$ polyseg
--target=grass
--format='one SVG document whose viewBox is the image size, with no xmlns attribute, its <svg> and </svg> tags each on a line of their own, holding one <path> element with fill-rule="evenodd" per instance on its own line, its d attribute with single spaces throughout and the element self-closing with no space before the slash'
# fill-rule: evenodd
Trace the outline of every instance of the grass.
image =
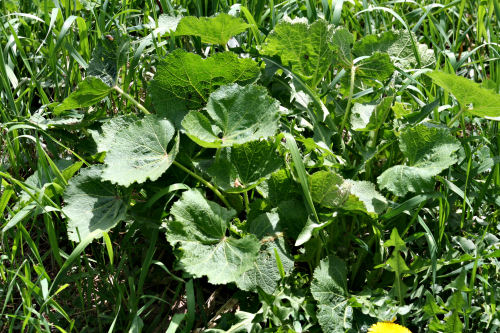
<svg viewBox="0 0 500 333">
<path fill-rule="evenodd" d="M 159 36 L 148 45 L 140 43 L 158 23 L 160 14 L 206 16 L 229 11 L 235 0 L 56 1 L 25 1 L 5 0 L 0 2 L 0 229 L 0 332 L 103 332 L 108 331 L 157 332 L 194 331 L 206 328 L 237 307 L 248 312 L 259 310 L 259 295 L 242 292 L 232 285 L 213 286 L 204 279 L 193 279 L 175 266 L 174 252 L 158 229 L 167 212 L 157 208 L 127 221 L 92 243 L 74 243 L 67 239 L 61 194 L 75 170 L 64 169 L 57 160 L 71 155 L 85 166 L 103 159 L 91 153 L 87 124 L 107 114 L 142 114 L 150 104 L 145 91 L 159 60 L 175 48 L 183 47 L 201 54 L 201 42 L 184 37 L 166 38 Z M 368 286 L 379 299 L 365 306 L 373 312 L 381 304 L 407 305 L 408 313 L 399 313 L 413 332 L 423 332 L 425 327 L 411 324 L 411 320 L 430 323 L 444 319 L 442 311 L 464 319 L 464 331 L 496 332 L 500 327 L 498 311 L 500 271 L 498 238 L 500 215 L 500 135 L 497 122 L 462 115 L 453 120 L 454 99 L 416 72 L 402 72 L 406 79 L 392 87 L 397 93 L 397 101 L 419 109 L 437 99 L 442 100 L 440 109 L 432 107 L 428 117 L 439 123 L 448 124 L 462 143 L 461 162 L 441 176 L 434 193 L 418 195 L 406 200 L 388 195 L 394 207 L 374 222 L 361 217 L 342 217 L 340 224 L 326 227 L 336 238 L 321 240 L 326 248 L 334 247 L 349 263 L 349 289 L 361 294 Z M 436 67 L 489 85 L 500 93 L 500 5 L 494 0 L 384 1 L 271 1 L 249 0 L 240 2 L 244 7 L 242 15 L 252 26 L 247 36 L 238 38 L 243 50 L 253 54 L 261 41 L 284 16 L 305 17 L 311 22 L 321 17 L 332 24 L 345 27 L 358 38 L 367 34 L 399 29 L 412 30 L 419 41 L 434 50 L 437 60 Z M 98 43 L 118 31 L 129 35 L 132 56 L 120 74 L 116 90 L 107 101 L 96 106 L 83 121 L 63 127 L 37 117 L 53 103 L 60 102 L 71 93 L 80 82 Z M 394 136 L 382 131 L 368 139 L 353 132 L 338 160 L 348 160 L 349 173 L 361 180 L 374 181 L 384 165 L 394 165 L 401 159 Z M 324 248 L 306 248 L 306 253 L 298 254 L 296 275 L 288 279 L 281 298 L 269 300 L 267 330 L 276 330 L 282 304 L 298 302 L 291 317 L 314 317 L 311 300 L 300 294 L 300 288 L 309 283 L 314 262 L 306 256 L 322 257 Z M 392 251 L 383 244 L 395 226 L 408 246 L 405 256 L 414 274 L 405 275 L 405 296 L 393 294 L 391 283 L 394 274 L 383 268 Z M 323 94 L 320 99 L 333 112 L 342 96 L 323 81 L 319 86 Z M 304 165 L 300 168 L 300 152 L 294 140 L 287 139 L 300 181 L 308 199 Z M 377 151 L 374 158 L 368 159 L 359 151 L 369 140 Z M 180 195 L 172 184 L 161 196 L 168 203 Z M 286 78 L 284 74 L 267 87 L 278 95 Z M 457 289 L 465 294 L 464 305 L 455 306 L 453 295 Z M 180 183 L 194 181 L 179 169 L 173 172 Z M 317 162 L 312 151 L 305 159 L 307 169 Z M 330 69 L 326 76 L 331 83 L 338 73 Z M 424 292 L 424 284 L 431 285 L 432 293 Z M 319 329 L 310 318 L 312 332 Z M 47 182 L 33 181 L 32 175 Z M 352 230 L 364 230 L 364 235 Z"/>
</svg>

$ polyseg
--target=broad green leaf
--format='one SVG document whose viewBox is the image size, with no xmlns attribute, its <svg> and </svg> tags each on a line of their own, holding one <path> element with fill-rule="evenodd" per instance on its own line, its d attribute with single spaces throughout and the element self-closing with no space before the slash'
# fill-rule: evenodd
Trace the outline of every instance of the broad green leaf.
<svg viewBox="0 0 500 333">
<path fill-rule="evenodd" d="M 218 53 L 204 60 L 198 55 L 178 49 L 168 54 L 166 58 L 159 63 L 154 78 L 148 88 L 154 107 L 158 113 L 164 114 L 176 125 L 180 123 L 187 110 L 195 110 L 205 106 L 211 93 L 221 86 L 233 83 L 244 85 L 254 82 L 259 77 L 260 71 L 257 63 L 250 59 L 239 59 L 236 54 L 230 52 Z"/>
<path fill-rule="evenodd" d="M 241 311 L 237 311 L 234 315 L 236 319 L 232 326 L 225 329 L 211 328 L 203 331 L 206 333 L 240 333 L 259 332 L 260 327 L 259 323 L 254 323 L 254 319 L 257 315 L 252 313 Z M 256 329 L 257 326 L 259 329 Z"/>
<path fill-rule="evenodd" d="M 293 239 L 297 239 L 299 235 L 305 226 L 308 219 L 308 215 L 307 210 L 301 198 L 299 199 L 295 199 L 283 201 L 279 203 L 278 207 L 278 211 L 280 218 L 280 224 L 283 229 L 286 236 Z M 297 195 L 301 193 L 297 191 Z"/>
<path fill-rule="evenodd" d="M 346 210 L 357 211 L 362 211 L 373 217 L 375 217 L 383 213 L 387 207 L 387 201 L 384 196 L 377 192 L 374 184 L 367 181 L 360 181 L 346 180 L 345 185 L 349 190 L 349 196 L 343 205 L 342 208 Z"/>
<path fill-rule="evenodd" d="M 229 147 L 235 144 L 241 144 L 263 138 L 274 136 L 278 128 L 279 112 L 279 103 L 268 95 L 264 87 L 252 85 L 244 86 L 234 85 L 224 86 L 211 94 L 206 109 L 206 113 L 195 111 L 189 112 L 182 121 L 182 125 L 189 137 L 200 146 L 211 148 Z"/>
<path fill-rule="evenodd" d="M 391 233 L 390 239 L 384 243 L 384 247 L 394 247 L 391 256 L 386 263 L 389 267 L 389 270 L 395 273 L 394 287 L 396 294 L 399 298 L 401 302 L 403 302 L 406 292 L 407 287 L 404 284 L 402 280 L 402 274 L 409 271 L 409 269 L 404 260 L 400 252 L 407 250 L 405 242 L 401 239 L 398 232 L 396 228 L 394 228 Z"/>
<path fill-rule="evenodd" d="M 351 112 L 351 125 L 353 130 L 360 131 L 369 131 L 376 130 L 383 126 L 386 118 L 391 109 L 390 108 L 393 98 L 391 97 L 386 97 L 381 101 L 377 103 L 368 104 L 354 103 Z"/>
<path fill-rule="evenodd" d="M 77 242 L 84 239 L 93 232 L 98 231 L 104 232 L 109 230 L 125 218 L 128 203 L 128 199 L 121 195 L 119 189 L 110 183 L 101 180 L 102 166 L 96 165 L 82 170 L 79 174 L 70 180 L 63 197 L 66 205 L 63 209 L 63 213 L 68 217 L 68 236 L 70 240 Z"/>
<path fill-rule="evenodd" d="M 283 65 L 291 67 L 293 72 L 312 86 L 316 86 L 323 77 L 333 61 L 335 54 L 332 43 L 333 27 L 323 20 L 318 20 L 310 25 L 300 21 L 287 21 L 286 20 L 277 24 L 267 38 L 261 48 L 260 53 L 271 57 L 277 55 L 281 58 Z"/>
<path fill-rule="evenodd" d="M 408 159 L 408 165 L 397 165 L 390 168 L 383 172 L 378 178 L 378 183 L 381 188 L 386 188 L 398 196 L 403 196 L 410 192 L 427 192 L 432 191 L 434 182 L 434 177 L 444 170 L 456 163 L 457 159 L 455 152 L 460 149 L 460 144 L 456 138 L 452 136 L 447 128 L 436 127 L 428 124 L 419 124 L 419 125 L 405 129 L 400 138 L 400 148 L 403 153 Z"/>
<path fill-rule="evenodd" d="M 106 152 L 112 149 L 115 144 L 115 136 L 126 128 L 134 122 L 137 121 L 137 117 L 134 115 L 128 115 L 116 117 L 109 119 L 100 126 L 102 127 L 98 130 L 89 130 L 96 144 L 98 152 Z"/>
<path fill-rule="evenodd" d="M 249 232 L 258 237 L 262 244 L 257 259 L 254 263 L 253 268 L 245 272 L 236 283 L 241 290 L 257 291 L 257 287 L 259 287 L 268 294 L 272 294 L 275 290 L 281 277 L 278 266 L 276 255 L 278 256 L 285 274 L 289 273 L 293 268 L 294 263 L 285 243 L 279 224 L 279 217 L 277 213 L 272 212 L 263 214 L 248 223 L 250 224 Z"/>
<path fill-rule="evenodd" d="M 445 319 L 445 324 L 444 333 L 462 333 L 463 331 L 463 325 L 460 319 L 458 312 L 454 311 L 453 310 L 452 314 Z"/>
<path fill-rule="evenodd" d="M 157 23 L 153 21 L 146 25 L 147 28 L 154 29 L 152 33 L 156 36 L 161 36 L 165 34 L 176 30 L 179 23 L 182 18 L 181 16 L 173 16 L 166 14 L 161 14 L 158 18 Z"/>
<path fill-rule="evenodd" d="M 434 82 L 436 84 L 455 96 L 462 108 L 466 108 L 466 111 L 476 116 L 496 118 L 500 117 L 500 94 L 495 93 L 493 90 L 483 88 L 477 83 L 463 77 L 438 71 L 432 71 L 434 72 L 426 73 Z"/>
<path fill-rule="evenodd" d="M 119 69 L 127 63 L 129 49 L 130 45 L 128 37 L 126 36 L 115 34 L 113 40 L 104 39 L 99 41 L 92 54 L 92 58 L 87 69 L 87 75 L 101 79 L 104 83 L 111 87 L 116 84 Z"/>
<path fill-rule="evenodd" d="M 225 148 L 215 160 L 211 161 L 210 165 L 205 170 L 213 179 L 216 184 L 226 192 L 231 192 L 235 193 L 248 191 L 249 189 L 253 188 L 263 181 L 273 172 L 279 169 L 282 165 L 282 159 L 277 155 L 275 146 L 270 142 L 263 140 L 246 142 L 241 145 L 237 144 L 230 148 Z"/>
<path fill-rule="evenodd" d="M 391 77 L 394 72 L 394 66 L 391 61 L 389 55 L 385 53 L 379 53 L 377 52 L 367 58 L 361 60 L 350 68 L 341 80 L 341 93 L 345 96 L 349 95 L 352 67 L 355 71 L 354 89 L 354 93 L 368 89 L 372 87 L 381 86 L 382 83 Z"/>
<path fill-rule="evenodd" d="M 42 169 L 36 171 L 26 179 L 25 184 L 34 188 L 41 190 L 43 189 L 45 194 L 51 198 L 56 193 L 60 193 L 64 187 L 64 184 L 57 178 L 56 173 L 50 168 L 46 169 Z M 79 170 L 83 163 L 84 162 L 75 162 L 68 159 L 56 160 L 55 164 L 66 181 L 67 181 Z M 20 202 L 27 202 L 32 200 L 29 194 L 22 190 L 20 197 Z M 56 187 L 46 187 L 50 184 L 55 184 Z"/>
<path fill-rule="evenodd" d="M 57 116 L 63 111 L 80 108 L 88 107 L 93 105 L 99 102 L 106 97 L 113 90 L 100 79 L 95 77 L 87 77 L 84 81 L 80 82 L 76 90 L 73 92 L 61 103 L 54 108 L 54 112 Z"/>
<path fill-rule="evenodd" d="M 354 44 L 353 51 L 356 57 L 369 56 L 376 52 L 388 53 L 395 65 L 403 69 L 417 68 L 418 62 L 416 58 L 411 38 L 413 37 L 416 42 L 416 36 L 412 31 L 412 37 L 409 32 L 405 30 L 399 31 L 388 31 L 378 35 L 369 35 L 362 38 Z M 433 50 L 428 48 L 427 45 L 417 43 L 418 54 L 420 58 L 421 66 L 426 67 L 432 65 L 436 61 Z"/>
<path fill-rule="evenodd" d="M 179 136 L 176 137 L 170 150 L 168 147 L 175 134 L 175 130 L 172 124 L 167 120 L 159 118 L 155 115 L 148 115 L 143 119 L 137 121 L 121 131 L 115 134 L 113 145 L 107 152 L 105 160 L 105 168 L 102 176 L 104 180 L 108 180 L 119 185 L 128 186 L 135 182 L 141 183 L 145 182 L 148 178 L 153 181 L 159 178 L 170 166 L 174 160 L 179 148 Z"/>
<path fill-rule="evenodd" d="M 229 210 L 205 199 L 201 193 L 195 190 L 190 190 L 183 193 L 181 199 L 174 204 L 171 210 L 174 220 L 167 223 L 167 239 L 172 246 L 178 245 L 178 255 L 180 267 L 187 272 L 195 277 L 207 276 L 210 283 L 217 284 L 223 284 L 237 281 L 243 273 L 252 268 L 257 257 L 260 246 L 258 239 L 252 235 L 245 236 L 241 238 L 228 237 L 226 233 L 230 225 L 230 220 L 237 214 L 233 209 Z"/>
<path fill-rule="evenodd" d="M 275 207 L 281 202 L 295 198 L 300 198 L 300 189 L 289 173 L 289 171 L 285 169 L 281 169 L 273 173 L 272 173 L 270 177 L 260 184 L 258 185 L 257 189 L 262 196 L 267 199 L 272 206 Z"/>
<path fill-rule="evenodd" d="M 353 56 L 351 51 L 352 45 L 354 41 L 354 37 L 347 29 L 343 28 L 338 28 L 333 31 L 331 44 L 330 46 L 334 53 L 334 57 L 333 64 L 338 67 L 342 67 L 348 69 L 352 67 L 353 61 Z"/>
<path fill-rule="evenodd" d="M 347 277 L 347 269 L 345 263 L 337 257 L 330 256 L 321 261 L 318 267 L 314 270 L 313 280 L 311 284 L 311 292 L 314 298 L 318 303 L 319 312 L 317 314 L 318 320 L 324 332 L 344 332 L 351 327 L 352 315 L 352 309 L 348 304 Z"/>
<path fill-rule="evenodd" d="M 193 35 L 201 38 L 202 43 L 225 45 L 232 37 L 245 31 L 250 26 L 240 18 L 234 17 L 225 13 L 222 13 L 214 17 L 201 17 L 199 18 L 192 16 L 183 17 L 177 25 L 176 35 Z"/>
<path fill-rule="evenodd" d="M 348 189 L 344 185 L 344 179 L 339 175 L 331 171 L 319 171 L 309 176 L 309 186 L 311 195 L 314 202 L 329 208 L 341 207 L 348 197 Z"/>
</svg>

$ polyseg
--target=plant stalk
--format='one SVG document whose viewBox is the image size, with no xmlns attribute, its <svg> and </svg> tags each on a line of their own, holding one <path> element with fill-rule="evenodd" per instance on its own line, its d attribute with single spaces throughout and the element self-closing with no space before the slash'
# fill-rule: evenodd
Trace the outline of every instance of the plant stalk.
<svg viewBox="0 0 500 333">
<path fill-rule="evenodd" d="M 174 160 L 173 164 L 182 170 L 198 180 L 215 193 L 218 198 L 227 206 L 225 207 L 231 208 L 231 206 L 227 200 L 217 188 L 213 185 L 195 173 L 184 166 L 178 162 Z"/>
<path fill-rule="evenodd" d="M 354 90 L 355 76 L 356 70 L 356 66 L 353 65 L 351 69 L 350 87 L 347 105 L 345 111 L 344 116 L 342 120 L 339 133 L 341 136 L 343 138 L 343 132 L 347 122 L 350 112 Z M 342 140 L 343 143 L 343 139 Z"/>
<path fill-rule="evenodd" d="M 146 115 L 150 114 L 150 113 L 146 108 L 130 95 L 124 91 L 119 87 L 116 85 L 112 88 L 116 91 L 121 95 L 131 102 L 133 104 Z"/>
</svg>

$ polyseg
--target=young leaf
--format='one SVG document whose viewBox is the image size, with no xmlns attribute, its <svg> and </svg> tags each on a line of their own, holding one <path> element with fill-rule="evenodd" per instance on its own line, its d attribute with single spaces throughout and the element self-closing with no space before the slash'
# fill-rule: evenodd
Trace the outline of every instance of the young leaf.
<svg viewBox="0 0 500 333">
<path fill-rule="evenodd" d="M 235 144 L 240 144 L 251 141 L 274 136 L 278 128 L 279 110 L 279 102 L 268 96 L 267 91 L 264 87 L 252 85 L 244 86 L 234 85 L 224 86 L 211 94 L 206 109 L 207 117 L 203 113 L 195 111 L 189 112 L 182 121 L 182 125 L 189 137 L 200 146 L 211 148 L 229 147 Z"/>
<path fill-rule="evenodd" d="M 227 44 L 230 38 L 243 32 L 250 26 L 240 18 L 234 17 L 225 13 L 221 13 L 214 17 L 201 17 L 199 18 L 192 16 L 183 17 L 177 25 L 176 35 L 193 35 L 201 38 L 202 43 L 225 45 Z"/>
<path fill-rule="evenodd" d="M 205 106 L 210 94 L 221 86 L 233 83 L 244 85 L 254 82 L 260 74 L 259 66 L 251 59 L 239 59 L 236 54 L 230 52 L 218 53 L 204 60 L 198 55 L 178 49 L 167 55 L 167 57 L 158 64 L 156 73 L 148 88 L 154 106 L 158 113 L 163 114 L 176 125 L 181 121 L 187 110 L 195 110 Z"/>
<path fill-rule="evenodd" d="M 172 246 L 179 245 L 178 250 L 179 265 L 187 272 L 195 277 L 207 276 L 210 283 L 217 284 L 223 284 L 237 281 L 243 273 L 252 268 L 257 257 L 260 246 L 258 239 L 252 235 L 245 236 L 241 238 L 228 237 L 226 233 L 229 227 L 229 221 L 237 214 L 233 209 L 229 210 L 205 199 L 201 193 L 195 190 L 190 190 L 183 193 L 182 198 L 174 204 L 171 210 L 174 220 L 167 224 L 167 239 Z"/>
<path fill-rule="evenodd" d="M 80 82 L 76 90 L 73 92 L 61 103 L 54 108 L 54 114 L 59 115 L 63 111 L 80 108 L 88 107 L 93 105 L 99 102 L 106 97 L 113 90 L 100 79 L 95 77 L 87 77 L 84 81 Z"/>
<path fill-rule="evenodd" d="M 349 196 L 341 208 L 352 211 L 362 211 L 373 217 L 376 217 L 384 212 L 387 207 L 387 201 L 384 196 L 377 192 L 373 183 L 366 181 L 354 181 L 349 179 L 345 181 L 346 185 L 350 192 Z"/>
<path fill-rule="evenodd" d="M 337 257 L 330 256 L 322 260 L 314 272 L 314 278 L 311 284 L 311 292 L 314 298 L 318 303 L 319 311 L 317 315 L 320 324 L 324 332 L 337 332 L 342 333 L 351 328 L 352 314 L 352 309 L 348 304 L 347 277 L 347 271 L 345 263 Z"/>
<path fill-rule="evenodd" d="M 102 80 L 106 84 L 111 87 L 115 85 L 118 76 L 118 72 L 121 67 L 125 65 L 127 61 L 129 48 L 130 44 L 127 36 L 115 34 L 112 40 L 104 39 L 99 41 L 92 54 L 92 58 L 87 69 L 87 75 L 96 77 Z"/>
<path fill-rule="evenodd" d="M 434 183 L 433 177 L 457 162 L 457 158 L 454 153 L 460 148 L 460 144 L 456 138 L 451 135 L 448 129 L 425 124 L 421 124 L 414 127 L 407 128 L 401 135 L 400 140 L 400 148 L 403 153 L 408 159 L 408 165 L 397 165 L 390 168 L 383 172 L 378 178 L 378 183 L 381 188 L 386 188 L 398 196 L 403 196 L 410 192 L 424 192 L 431 191 Z"/>
<path fill-rule="evenodd" d="M 426 73 L 434 82 L 436 84 L 455 96 L 462 108 L 466 108 L 467 112 L 480 117 L 487 117 L 495 118 L 500 117 L 500 94 L 495 93 L 493 90 L 483 88 L 477 83 L 463 77 L 438 71 L 432 71 L 434 72 Z"/>
<path fill-rule="evenodd" d="M 257 291 L 257 287 L 259 287 L 268 294 L 272 294 L 275 290 L 281 277 L 277 262 L 276 254 L 278 257 L 286 275 L 292 270 L 294 262 L 288 250 L 279 226 L 279 217 L 277 213 L 274 212 L 262 214 L 250 222 L 249 232 L 258 237 L 262 244 L 257 259 L 254 263 L 253 268 L 245 272 L 236 283 L 241 290 Z"/>
<path fill-rule="evenodd" d="M 159 118 L 155 115 L 148 115 L 144 119 L 136 121 L 126 128 L 115 134 L 113 146 L 107 152 L 105 160 L 105 168 L 102 176 L 104 180 L 108 180 L 119 185 L 128 186 L 135 182 L 141 183 L 145 182 L 148 178 L 153 181 L 159 178 L 170 166 L 174 160 L 179 148 L 179 137 L 177 136 L 170 151 L 168 151 L 168 146 L 175 134 L 175 130 L 172 124 L 167 120 Z"/>
<path fill-rule="evenodd" d="M 383 125 L 388 114 L 391 109 L 390 108 L 393 98 L 391 97 L 387 97 L 378 103 L 366 104 L 355 103 L 352 108 L 351 121 L 351 125 L 353 130 L 360 131 L 369 131 L 376 130 Z"/>
<path fill-rule="evenodd" d="M 368 35 L 360 39 L 354 44 L 353 51 L 356 57 L 369 56 L 377 52 L 387 53 L 398 67 L 405 69 L 415 68 L 419 65 L 413 49 L 412 38 L 416 41 L 416 35 L 412 32 L 411 34 L 405 30 L 399 31 L 388 31 L 378 35 Z M 426 44 L 417 44 L 418 54 L 420 58 L 421 66 L 426 67 L 432 65 L 436 61 L 433 50 L 428 48 Z"/>
<path fill-rule="evenodd" d="M 333 49 L 332 41 L 333 27 L 323 20 L 318 20 L 310 25 L 303 22 L 287 21 L 283 21 L 276 25 L 262 46 L 260 52 L 264 55 L 270 56 L 279 55 L 284 66 L 291 66 L 293 72 L 313 86 L 316 86 L 323 77 L 331 64 L 334 58 L 335 53 Z"/>
<path fill-rule="evenodd" d="M 339 175 L 333 172 L 327 171 L 319 171 L 308 177 L 311 195 L 314 202 L 324 206 L 332 208 L 339 207 L 348 199 L 348 189 L 344 185 L 344 179 Z"/>
<path fill-rule="evenodd" d="M 276 154 L 276 150 L 273 144 L 264 140 L 246 142 L 241 145 L 236 144 L 233 147 L 224 149 L 220 156 L 207 167 L 205 171 L 211 176 L 216 184 L 226 192 L 244 192 L 256 186 L 267 178 L 273 172 L 279 169 L 282 165 L 282 159 Z"/>
<path fill-rule="evenodd" d="M 66 205 L 63 209 L 63 213 L 68 217 L 68 236 L 70 240 L 77 242 L 84 239 L 93 232 L 98 230 L 104 232 L 109 230 L 125 218 L 128 202 L 127 198 L 122 197 L 117 187 L 108 182 L 101 181 L 102 166 L 96 165 L 82 170 L 79 174 L 70 180 L 63 197 Z"/>
</svg>

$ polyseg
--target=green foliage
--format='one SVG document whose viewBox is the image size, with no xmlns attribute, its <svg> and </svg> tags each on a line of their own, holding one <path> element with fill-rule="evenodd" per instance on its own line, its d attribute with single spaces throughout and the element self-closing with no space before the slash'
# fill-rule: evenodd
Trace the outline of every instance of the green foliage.
<svg viewBox="0 0 500 333">
<path fill-rule="evenodd" d="M 242 274 L 252 268 L 254 262 L 256 261 L 260 245 L 255 235 L 249 235 L 239 238 L 227 237 L 227 233 L 230 219 L 236 214 L 233 210 L 228 210 L 211 201 L 207 201 L 198 191 L 191 190 L 183 193 L 181 200 L 173 205 L 171 212 L 175 219 L 167 224 L 167 239 L 173 246 L 178 245 L 180 267 L 195 277 L 207 276 L 211 283 L 218 284 L 233 282 L 241 278 Z"/>
<path fill-rule="evenodd" d="M 66 205 L 62 212 L 68 217 L 68 236 L 70 240 L 77 242 L 84 239 L 90 234 L 95 231 L 107 231 L 114 227 L 119 222 L 125 219 L 127 209 L 128 197 L 120 193 L 124 192 L 107 182 L 101 181 L 102 167 L 95 166 L 90 168 L 86 168 L 82 171 L 70 181 L 64 195 Z"/>
<path fill-rule="evenodd" d="M 134 122 L 125 128 L 120 128 L 118 132 L 113 135 L 113 140 L 112 149 L 107 150 L 105 161 L 105 167 L 103 170 L 102 178 L 123 186 L 128 186 L 135 182 L 142 183 L 149 179 L 153 181 L 157 179 L 170 167 L 174 160 L 179 149 L 179 137 L 174 138 L 175 134 L 175 130 L 172 124 L 167 120 L 159 118 L 154 115 L 149 115 L 142 119 Z M 174 139 L 173 147 L 169 150 L 169 143 Z"/>
<path fill-rule="evenodd" d="M 176 35 L 192 35 L 200 37 L 203 43 L 224 45 L 227 44 L 230 38 L 243 32 L 250 26 L 243 21 L 243 20 L 224 13 L 222 13 L 214 17 L 209 18 L 205 17 L 198 18 L 193 16 L 183 17 L 178 24 L 176 30 Z"/>
<path fill-rule="evenodd" d="M 500 95 L 491 90 L 483 88 L 478 84 L 463 77 L 438 71 L 434 71 L 429 73 L 426 73 L 435 83 L 443 88 L 448 92 L 454 95 L 463 109 L 474 115 L 482 117 L 491 117 L 496 118 L 500 117 Z"/>
<path fill-rule="evenodd" d="M 279 111 L 279 103 L 269 96 L 264 88 L 254 85 L 243 86 L 235 85 L 223 86 L 210 95 L 206 109 L 206 116 L 203 112 L 192 111 L 186 115 L 182 122 L 182 126 L 190 138 L 200 146 L 212 148 L 226 147 L 272 136 L 276 133 L 278 127 Z"/>
<path fill-rule="evenodd" d="M 91 106 L 99 102 L 107 96 L 108 96 L 112 89 L 107 85 L 100 79 L 95 77 L 88 77 L 79 84 L 77 89 L 73 92 L 61 103 L 54 108 L 55 114 L 59 114 L 63 111 L 74 109 L 83 108 Z"/>
<path fill-rule="evenodd" d="M 375 322 L 395 320 L 413 332 L 495 332 L 500 329 L 499 298 L 500 143 L 498 130 L 500 79 L 497 25 L 500 9 L 495 1 L 378 1 L 376 6 L 367 6 L 365 1 L 200 1 L 33 1 L 1 1 L 0 83 L 0 331 L 39 332 L 293 332 L 368 332 Z"/>
<path fill-rule="evenodd" d="M 432 190 L 434 183 L 434 177 L 458 161 L 455 153 L 460 147 L 459 142 L 450 134 L 448 129 L 426 124 L 421 124 L 414 127 L 408 128 L 401 134 L 400 141 L 400 149 L 408 160 L 408 165 L 397 165 L 388 169 L 381 174 L 378 179 L 378 183 L 382 188 L 386 188 L 398 196 L 403 196 L 410 192 L 428 192 Z"/>
<path fill-rule="evenodd" d="M 158 113 L 165 115 L 176 124 L 180 122 L 185 114 L 185 110 L 195 110 L 205 106 L 211 93 L 221 86 L 233 83 L 244 85 L 255 81 L 259 75 L 258 65 L 252 59 L 240 59 L 233 53 L 228 52 L 218 53 L 204 60 L 198 55 L 178 49 L 171 53 L 158 64 L 156 73 L 148 88 L 154 106 Z"/>
</svg>

